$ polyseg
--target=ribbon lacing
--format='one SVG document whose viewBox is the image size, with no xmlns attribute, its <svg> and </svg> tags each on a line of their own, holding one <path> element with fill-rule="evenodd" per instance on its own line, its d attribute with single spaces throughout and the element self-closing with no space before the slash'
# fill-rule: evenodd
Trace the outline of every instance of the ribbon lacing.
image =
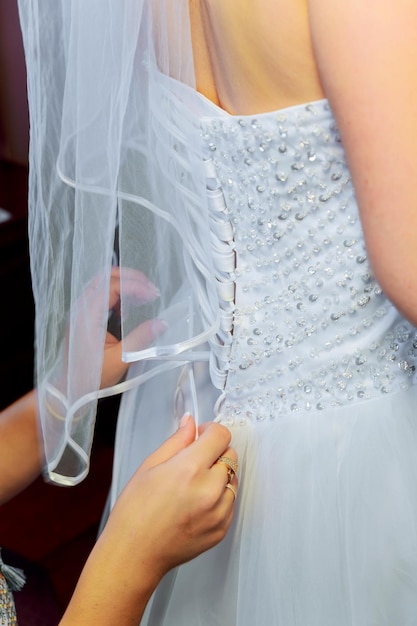
<svg viewBox="0 0 417 626">
<path fill-rule="evenodd" d="M 213 262 L 220 309 L 220 326 L 216 334 L 209 339 L 211 350 L 209 363 L 211 379 L 215 387 L 222 390 L 214 408 L 216 419 L 219 415 L 225 396 L 225 387 L 228 373 L 232 341 L 233 320 L 235 297 L 235 286 L 234 275 L 236 264 L 236 257 L 233 228 L 228 216 L 225 198 L 212 159 L 206 159 L 204 163 L 206 175 L 206 188 Z"/>
</svg>

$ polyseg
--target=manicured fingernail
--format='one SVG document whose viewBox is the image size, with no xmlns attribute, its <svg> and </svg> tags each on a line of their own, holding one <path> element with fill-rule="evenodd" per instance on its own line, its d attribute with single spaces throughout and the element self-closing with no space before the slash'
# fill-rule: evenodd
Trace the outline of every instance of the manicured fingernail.
<svg viewBox="0 0 417 626">
<path fill-rule="evenodd" d="M 153 332 L 155 336 L 158 336 L 162 334 L 167 330 L 168 326 L 167 322 L 164 320 L 157 318 L 156 317 L 153 321 Z"/>
<path fill-rule="evenodd" d="M 189 421 L 191 417 L 191 414 L 188 412 L 186 412 L 182 417 L 179 424 L 179 428 L 183 428 L 186 426 Z"/>
<path fill-rule="evenodd" d="M 160 295 L 160 291 L 158 287 L 153 283 L 150 281 L 148 281 L 147 284 L 148 289 L 150 293 L 150 296 L 154 298 L 158 298 Z"/>
</svg>

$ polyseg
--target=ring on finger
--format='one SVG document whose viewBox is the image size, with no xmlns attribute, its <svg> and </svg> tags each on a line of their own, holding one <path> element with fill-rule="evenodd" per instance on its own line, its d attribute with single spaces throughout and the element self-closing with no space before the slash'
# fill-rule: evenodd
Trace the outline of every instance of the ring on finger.
<svg viewBox="0 0 417 626">
<path fill-rule="evenodd" d="M 233 459 L 229 457 L 225 456 L 220 456 L 217 461 L 217 462 L 225 465 L 227 469 L 228 480 L 228 484 L 232 481 L 235 474 L 237 473 L 238 469 L 238 463 Z"/>
<path fill-rule="evenodd" d="M 226 484 L 225 488 L 230 490 L 233 494 L 234 498 L 235 501 L 237 496 L 237 491 L 235 487 L 229 483 L 227 484 Z"/>
</svg>

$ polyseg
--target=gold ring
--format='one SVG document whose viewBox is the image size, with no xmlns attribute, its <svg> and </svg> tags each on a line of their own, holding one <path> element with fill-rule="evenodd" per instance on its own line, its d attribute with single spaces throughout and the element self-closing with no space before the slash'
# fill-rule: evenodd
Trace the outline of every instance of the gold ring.
<svg viewBox="0 0 417 626">
<path fill-rule="evenodd" d="M 224 464 L 227 468 L 228 479 L 228 483 L 230 483 L 233 479 L 234 475 L 237 473 L 238 469 L 238 463 L 233 459 L 229 457 L 224 456 L 220 456 L 216 462 Z"/>
<path fill-rule="evenodd" d="M 237 494 L 237 489 L 236 491 L 235 487 L 228 483 L 229 484 L 226 484 L 225 488 L 230 490 L 233 494 L 234 498 L 234 500 L 236 500 Z"/>
</svg>

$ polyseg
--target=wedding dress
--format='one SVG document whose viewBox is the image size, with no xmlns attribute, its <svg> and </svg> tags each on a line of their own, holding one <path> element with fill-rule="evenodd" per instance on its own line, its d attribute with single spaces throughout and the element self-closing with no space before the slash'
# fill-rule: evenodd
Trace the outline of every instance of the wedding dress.
<svg viewBox="0 0 417 626">
<path fill-rule="evenodd" d="M 385 298 L 369 267 L 356 202 L 341 143 L 327 101 L 315 102 L 261 115 L 232 117 L 192 92 L 184 94 L 184 106 L 197 97 L 201 106 L 199 113 L 211 219 L 214 251 L 219 255 L 219 308 L 233 313 L 233 323 L 222 332 L 214 376 L 225 375 L 224 389 L 217 401 L 217 418 L 231 429 L 241 468 L 235 524 L 224 543 L 179 569 L 167 590 L 154 597 L 164 608 L 160 617 L 159 610 L 145 624 L 253 625 L 258 624 L 321 626 L 413 625 L 417 616 L 416 454 L 417 434 L 415 421 L 417 332 Z M 144 423 L 150 415 L 171 414 L 175 387 L 162 399 L 155 384 L 149 399 L 138 389 L 123 397 L 116 448 L 114 498 L 142 457 L 159 443 L 149 424 L 144 442 Z M 231 297 L 223 299 L 223 290 L 232 284 Z"/>
<path fill-rule="evenodd" d="M 134 3 L 125 3 L 139 20 L 126 20 L 111 2 L 96 18 L 98 32 L 120 36 L 107 59 L 117 77 L 96 78 L 93 88 L 88 85 L 99 60 L 66 62 L 67 82 L 76 78 L 92 98 L 99 82 L 105 98 L 97 113 L 81 89 L 60 91 L 68 113 L 60 127 L 57 187 L 71 194 L 72 212 L 63 247 L 72 244 L 70 331 L 67 318 L 59 325 L 60 347 L 42 370 L 43 420 L 51 479 L 75 483 L 87 472 L 97 381 L 90 376 L 100 341 L 91 324 L 82 337 L 92 338 L 85 356 L 89 367 L 74 368 L 80 361 L 74 329 L 89 321 L 90 291 L 86 303 L 82 291 L 93 281 L 104 320 L 107 292 L 94 274 L 111 263 L 115 227 L 118 234 L 117 253 L 120 266 L 139 267 L 158 285 L 160 298 L 144 306 L 144 316 L 164 318 L 167 329 L 149 349 L 135 351 L 126 340 L 124 358 L 132 362 L 127 379 L 111 392 L 123 391 L 116 442 L 112 502 L 144 457 L 172 432 L 185 409 L 204 420 L 213 418 L 229 426 L 239 458 L 239 489 L 233 526 L 221 544 L 166 576 L 150 602 L 142 624 L 173 626 L 266 626 L 414 626 L 417 614 L 417 473 L 416 384 L 417 332 L 388 301 L 373 276 L 367 256 L 352 182 L 330 107 L 325 99 L 259 115 L 231 116 L 196 92 L 190 60 L 186 5 L 179 3 L 174 28 L 168 3 L 157 3 L 157 17 L 166 16 L 170 35 Z M 83 6 L 75 1 L 71 17 L 61 7 L 60 20 L 70 22 L 66 51 L 71 58 L 88 26 Z M 122 337 L 140 321 L 122 283 Z M 180 61 L 172 56 L 172 33 L 182 33 Z M 129 56 L 127 34 L 138 37 Z M 118 147 L 117 156 L 105 150 L 110 142 Z M 71 264 L 54 248 L 66 271 Z M 35 268 L 38 288 L 46 288 Z M 53 277 L 61 276 L 54 263 Z"/>
</svg>

